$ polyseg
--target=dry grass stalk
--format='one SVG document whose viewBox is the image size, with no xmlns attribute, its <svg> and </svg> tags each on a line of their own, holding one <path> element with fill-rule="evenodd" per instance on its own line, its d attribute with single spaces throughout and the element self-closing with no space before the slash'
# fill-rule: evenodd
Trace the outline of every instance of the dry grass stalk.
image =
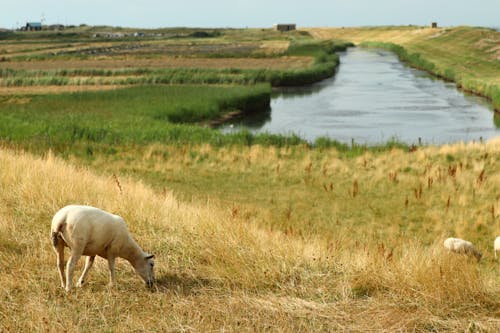
<svg viewBox="0 0 500 333">
<path fill-rule="evenodd" d="M 356 180 L 353 181 L 352 190 L 352 197 L 354 198 L 358 195 L 359 191 L 358 181 Z"/>
</svg>

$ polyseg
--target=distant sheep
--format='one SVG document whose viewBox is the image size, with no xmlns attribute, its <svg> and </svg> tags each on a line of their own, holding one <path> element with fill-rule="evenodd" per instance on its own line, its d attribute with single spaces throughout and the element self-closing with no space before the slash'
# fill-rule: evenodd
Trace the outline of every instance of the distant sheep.
<svg viewBox="0 0 500 333">
<path fill-rule="evenodd" d="M 495 259 L 497 259 L 497 251 L 500 251 L 500 236 L 496 237 L 496 238 L 494 242 L 494 251 Z"/>
<path fill-rule="evenodd" d="M 88 206 L 69 205 L 59 210 L 53 217 L 51 227 L 51 238 L 54 249 L 57 254 L 57 263 L 62 287 L 68 291 L 72 290 L 72 282 L 75 266 L 82 255 L 87 256 L 83 273 L 78 281 L 77 286 L 82 286 L 94 261 L 96 255 L 108 260 L 110 275 L 110 286 L 115 283 L 114 267 L 116 258 L 120 257 L 128 260 L 138 274 L 146 283 L 148 287 L 152 287 L 154 280 L 154 265 L 153 256 L 144 252 L 131 237 L 122 218 L 94 207 Z M 66 276 L 64 272 L 64 246 L 70 247 L 70 257 L 66 269 Z"/>
<path fill-rule="evenodd" d="M 450 251 L 457 253 L 463 254 L 470 255 L 474 256 L 477 260 L 479 262 L 482 256 L 482 254 L 478 251 L 475 248 L 471 242 L 458 238 L 447 238 L 444 242 L 444 247 Z"/>
</svg>

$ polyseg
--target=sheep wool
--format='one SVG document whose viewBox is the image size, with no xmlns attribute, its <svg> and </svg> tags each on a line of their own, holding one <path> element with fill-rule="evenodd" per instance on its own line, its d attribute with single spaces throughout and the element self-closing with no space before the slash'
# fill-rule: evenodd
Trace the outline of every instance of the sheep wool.
<svg viewBox="0 0 500 333">
<path fill-rule="evenodd" d="M 450 251 L 455 253 L 464 254 L 472 256 L 474 256 L 477 260 L 479 262 L 482 256 L 480 252 L 476 250 L 474 246 L 471 242 L 458 238 L 447 238 L 444 242 L 444 247 Z"/>
</svg>

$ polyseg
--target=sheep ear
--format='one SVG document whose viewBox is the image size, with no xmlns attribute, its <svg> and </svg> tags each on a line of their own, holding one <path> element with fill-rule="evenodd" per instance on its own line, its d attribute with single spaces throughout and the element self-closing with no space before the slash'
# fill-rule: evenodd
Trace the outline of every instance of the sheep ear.
<svg viewBox="0 0 500 333">
<path fill-rule="evenodd" d="M 145 259 L 148 260 L 154 258 L 154 254 L 149 254 L 145 256 Z"/>
</svg>

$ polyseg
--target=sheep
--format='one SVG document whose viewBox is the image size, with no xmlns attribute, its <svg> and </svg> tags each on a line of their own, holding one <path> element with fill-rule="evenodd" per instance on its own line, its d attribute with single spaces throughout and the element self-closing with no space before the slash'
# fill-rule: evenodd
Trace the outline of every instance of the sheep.
<svg viewBox="0 0 500 333">
<path fill-rule="evenodd" d="M 457 253 L 465 254 L 474 256 L 477 260 L 479 262 L 482 256 L 482 254 L 477 250 L 475 248 L 471 242 L 458 238 L 447 238 L 444 242 L 444 247 L 450 251 Z"/>
<path fill-rule="evenodd" d="M 116 257 L 123 258 L 130 262 L 136 272 L 145 282 L 148 287 L 152 287 L 154 283 L 154 264 L 153 255 L 144 252 L 131 237 L 124 221 L 121 217 L 91 206 L 69 205 L 61 209 L 54 215 L 51 225 L 51 237 L 53 248 L 57 255 L 57 263 L 62 287 L 68 292 L 72 289 L 72 282 L 75 266 L 82 255 L 86 257 L 85 266 L 82 274 L 77 283 L 78 288 L 84 285 L 89 271 L 93 264 L 96 255 L 108 260 L 110 275 L 110 287 L 115 284 L 114 266 Z M 70 248 L 70 256 L 66 268 L 66 276 L 64 272 L 64 246 Z"/>
<path fill-rule="evenodd" d="M 496 260 L 497 258 L 497 251 L 500 251 L 500 236 L 496 237 L 496 238 L 494 242 L 494 254 Z"/>
</svg>

